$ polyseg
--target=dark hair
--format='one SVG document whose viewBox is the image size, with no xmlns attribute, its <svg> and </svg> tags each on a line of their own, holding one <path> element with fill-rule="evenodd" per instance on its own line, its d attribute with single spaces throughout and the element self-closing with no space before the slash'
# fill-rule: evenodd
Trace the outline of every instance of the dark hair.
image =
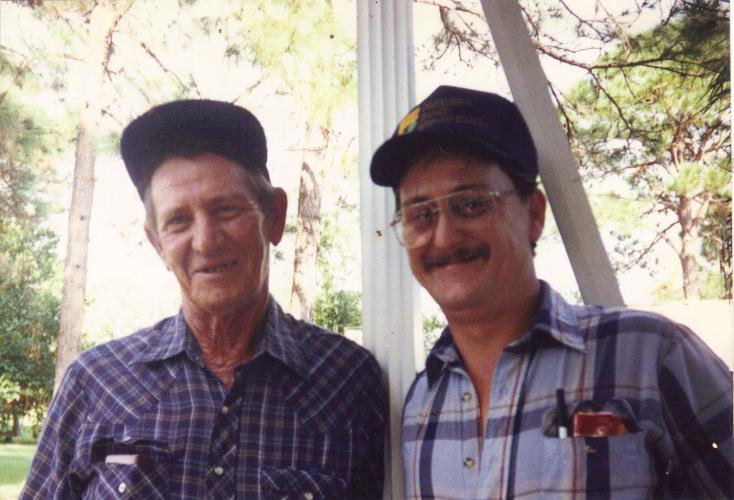
<svg viewBox="0 0 734 500">
<path fill-rule="evenodd" d="M 525 201 L 534 193 L 537 188 L 537 182 L 531 182 L 513 174 L 514 170 L 511 165 L 507 165 L 505 160 L 499 159 L 484 149 L 471 144 L 455 145 L 447 145 L 437 144 L 432 147 L 425 150 L 411 158 L 411 166 L 428 163 L 443 158 L 452 158 L 464 160 L 474 163 L 491 164 L 497 165 L 512 181 L 515 188 L 521 200 Z M 399 183 L 393 190 L 395 197 L 396 211 L 400 206 Z"/>
<path fill-rule="evenodd" d="M 538 188 L 537 183 L 528 181 L 512 173 L 514 169 L 489 153 L 485 149 L 469 144 L 458 146 L 454 145 L 448 146 L 438 144 L 425 150 L 411 158 L 411 167 L 420 164 L 425 164 L 443 158 L 455 158 L 474 163 L 491 164 L 496 165 L 511 179 L 520 199 L 525 202 Z M 393 189 L 396 210 L 400 210 L 400 189 L 398 184 Z M 532 255 L 535 256 L 536 252 L 537 242 L 531 240 L 530 245 Z"/>
</svg>

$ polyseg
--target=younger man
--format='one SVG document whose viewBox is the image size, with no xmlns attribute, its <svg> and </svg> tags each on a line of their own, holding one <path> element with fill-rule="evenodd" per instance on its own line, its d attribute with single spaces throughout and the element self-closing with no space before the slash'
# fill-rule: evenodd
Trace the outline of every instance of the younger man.
<svg viewBox="0 0 734 500">
<path fill-rule="evenodd" d="M 491 93 L 444 86 L 437 89 L 401 121 L 394 135 L 375 152 L 370 173 L 375 183 L 393 188 L 398 208 L 392 225 L 406 249 L 413 274 L 442 308 L 449 323 L 410 389 L 404 408 L 402 436 L 407 498 L 465 499 L 470 498 L 647 498 L 651 497 L 732 498 L 732 373 L 690 330 L 659 316 L 639 311 L 567 304 L 548 284 L 536 278 L 532 253 L 544 227 L 545 197 L 536 185 L 538 169 L 534 143 L 516 105 Z"/>
</svg>

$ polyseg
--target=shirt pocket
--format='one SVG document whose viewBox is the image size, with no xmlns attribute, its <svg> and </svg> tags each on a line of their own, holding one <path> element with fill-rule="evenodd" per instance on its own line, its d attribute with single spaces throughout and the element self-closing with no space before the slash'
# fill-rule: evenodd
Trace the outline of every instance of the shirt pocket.
<svg viewBox="0 0 734 500">
<path fill-rule="evenodd" d="M 167 498 L 169 491 L 169 451 L 166 443 L 155 440 L 138 431 L 135 427 L 122 423 L 85 423 L 80 429 L 77 439 L 74 459 L 71 472 L 76 488 L 84 499 L 130 498 L 139 499 L 152 499 Z M 113 454 L 119 457 L 108 460 Z M 118 463 L 132 461 L 136 463 Z"/>
<path fill-rule="evenodd" d="M 346 483 L 343 479 L 317 471 L 307 470 L 300 470 L 293 468 L 269 468 L 262 471 L 263 493 L 265 499 L 311 500 L 328 499 L 339 499 L 347 497 Z"/>
<path fill-rule="evenodd" d="M 564 439 L 549 437 L 544 437 L 543 466 L 543 490 L 547 492 L 561 492 L 586 491 L 589 496 L 610 493 L 625 498 L 646 498 L 650 495 L 653 479 L 653 465 L 645 444 L 645 432 L 636 432 L 617 436 L 599 437 L 573 437 Z"/>
</svg>

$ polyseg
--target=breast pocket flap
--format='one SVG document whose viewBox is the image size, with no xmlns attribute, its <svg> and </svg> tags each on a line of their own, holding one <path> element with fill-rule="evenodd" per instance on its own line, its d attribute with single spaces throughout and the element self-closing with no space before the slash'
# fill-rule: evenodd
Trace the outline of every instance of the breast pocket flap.
<svg viewBox="0 0 734 500">
<path fill-rule="evenodd" d="M 309 471 L 290 468 L 278 469 L 272 468 L 263 470 L 263 490 L 265 498 L 314 500 L 342 498 L 346 498 L 346 484 L 343 479 L 316 471 Z"/>
</svg>

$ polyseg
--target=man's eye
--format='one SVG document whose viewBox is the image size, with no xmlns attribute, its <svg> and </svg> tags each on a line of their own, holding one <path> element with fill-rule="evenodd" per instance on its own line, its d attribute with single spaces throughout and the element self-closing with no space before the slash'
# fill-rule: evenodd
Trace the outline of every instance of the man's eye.
<svg viewBox="0 0 734 500">
<path fill-rule="evenodd" d="M 490 208 L 491 200 L 488 196 L 477 194 L 468 194 L 457 197 L 452 204 L 453 212 L 462 217 L 477 217 L 485 213 Z"/>
<path fill-rule="evenodd" d="M 165 222 L 164 228 L 171 231 L 179 231 L 186 227 L 188 222 L 188 218 L 182 215 L 178 215 L 170 218 Z"/>
<path fill-rule="evenodd" d="M 409 207 L 404 211 L 404 223 L 415 226 L 424 226 L 432 224 L 433 218 L 433 211 L 430 206 L 424 205 L 425 206 Z"/>
<path fill-rule="evenodd" d="M 223 205 L 215 208 L 214 212 L 216 215 L 227 216 L 233 215 L 237 213 L 238 213 L 238 208 L 232 205 Z"/>
</svg>

